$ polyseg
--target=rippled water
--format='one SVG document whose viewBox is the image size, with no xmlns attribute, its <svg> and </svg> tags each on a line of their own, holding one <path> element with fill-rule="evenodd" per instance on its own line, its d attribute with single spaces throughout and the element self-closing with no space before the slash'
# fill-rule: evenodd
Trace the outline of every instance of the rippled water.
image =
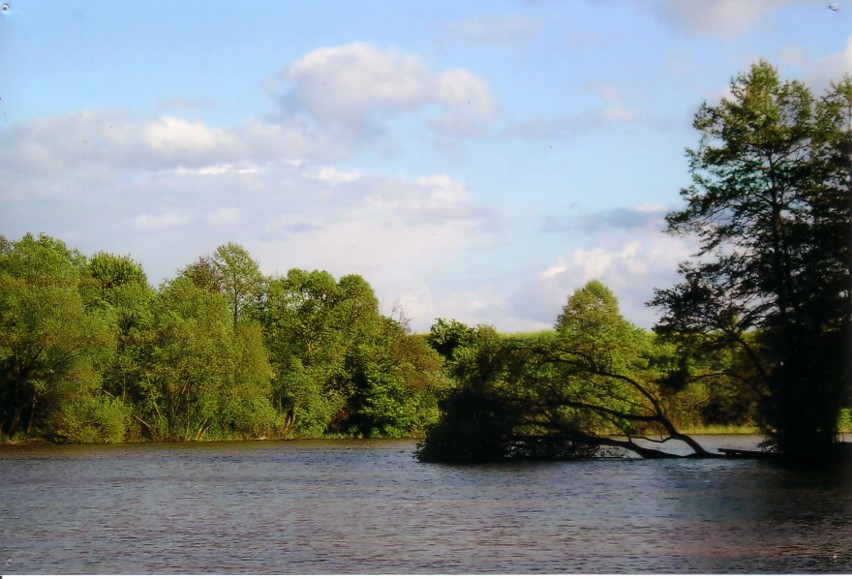
<svg viewBox="0 0 852 579">
<path fill-rule="evenodd" d="M 461 467 L 420 464 L 413 459 L 414 442 L 338 442 L 303 442 L 0 448 L 0 574 L 98 573 L 170 574 L 175 573 L 597 573 L 852 572 L 852 473 L 849 468 L 806 473 L 755 460 L 655 461 L 632 459 Z"/>
</svg>

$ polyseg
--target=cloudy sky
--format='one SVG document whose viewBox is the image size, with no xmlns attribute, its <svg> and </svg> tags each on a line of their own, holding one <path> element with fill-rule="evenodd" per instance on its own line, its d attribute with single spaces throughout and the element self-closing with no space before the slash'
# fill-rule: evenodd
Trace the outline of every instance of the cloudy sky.
<svg viewBox="0 0 852 579">
<path fill-rule="evenodd" d="M 680 205 L 679 189 L 690 183 L 683 151 L 698 142 L 690 120 L 701 103 L 723 98 L 732 77 L 763 57 L 788 77 L 803 80 L 818 92 L 852 70 L 852 2 L 820 0 L 458 0 L 96 1 L 7 0 L 0 17 L 0 234 L 15 240 L 27 232 L 52 234 L 89 255 L 102 250 L 135 258 L 155 286 L 228 240 L 244 245 L 268 275 L 299 268 L 362 274 L 374 288 L 387 314 L 399 302 L 416 330 L 426 330 L 438 316 L 515 331 L 551 327 L 568 295 L 591 279 L 599 278 L 615 291 L 627 318 L 650 327 L 656 314 L 643 306 L 654 290 L 676 281 L 676 264 L 696 249 L 687 241 L 662 234 L 664 214 Z"/>
</svg>

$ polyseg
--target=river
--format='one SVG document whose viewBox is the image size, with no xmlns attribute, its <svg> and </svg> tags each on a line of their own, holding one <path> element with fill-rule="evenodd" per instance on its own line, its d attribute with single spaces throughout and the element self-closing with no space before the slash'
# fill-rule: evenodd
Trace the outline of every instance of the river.
<svg viewBox="0 0 852 579">
<path fill-rule="evenodd" d="M 89 446 L 0 446 L 0 570 L 2 574 L 71 574 L 544 573 L 851 573 L 852 565 L 852 470 L 848 468 L 801 471 L 760 460 L 649 460 L 620 458 L 572 462 L 458 466 L 422 464 L 413 459 L 414 441 L 313 441 Z M 754 438 L 703 438 L 709 446 L 754 446 Z"/>
</svg>

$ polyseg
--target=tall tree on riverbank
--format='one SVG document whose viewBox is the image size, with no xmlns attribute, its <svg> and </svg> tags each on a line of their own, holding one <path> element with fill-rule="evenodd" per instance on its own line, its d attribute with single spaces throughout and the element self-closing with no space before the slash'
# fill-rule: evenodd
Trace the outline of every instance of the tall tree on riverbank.
<svg viewBox="0 0 852 579">
<path fill-rule="evenodd" d="M 769 442 L 778 450 L 796 457 L 821 456 L 828 453 L 836 439 L 839 409 L 850 400 L 850 318 L 852 314 L 852 278 L 850 272 L 852 205 L 850 126 L 852 119 L 852 78 L 847 77 L 820 100 L 801 82 L 783 82 L 772 66 L 762 61 L 732 81 L 730 95 L 716 105 L 703 104 L 692 124 L 702 134 L 698 149 L 687 150 L 693 184 L 681 192 L 687 207 L 667 215 L 670 234 L 696 236 L 701 244 L 695 260 L 680 265 L 684 281 L 669 290 L 658 290 L 652 304 L 663 312 L 657 331 L 706 351 L 736 345 L 751 362 L 756 379 L 753 386 L 762 392 L 761 416 Z"/>
</svg>

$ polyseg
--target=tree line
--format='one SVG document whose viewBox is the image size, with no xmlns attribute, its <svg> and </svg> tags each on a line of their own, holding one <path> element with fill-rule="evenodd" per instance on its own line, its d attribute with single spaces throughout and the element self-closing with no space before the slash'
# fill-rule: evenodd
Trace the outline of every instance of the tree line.
<svg viewBox="0 0 852 579">
<path fill-rule="evenodd" d="M 129 257 L 99 251 L 89 258 L 52 236 L 27 234 L 15 242 L 0 237 L 0 438 L 7 440 L 42 438 L 57 442 L 177 441 L 338 436 L 422 437 L 430 426 L 456 427 L 445 406 L 479 376 L 475 360 L 487 355 L 508 356 L 528 370 L 541 362 L 517 346 L 550 343 L 564 334 L 567 313 L 560 316 L 556 330 L 527 334 L 502 334 L 490 326 L 471 327 L 455 320 L 437 319 L 427 334 L 413 334 L 400 307 L 385 316 L 370 285 L 357 274 L 335 279 L 329 272 L 292 269 L 285 275 L 265 276 L 245 248 L 230 242 L 185 267 L 158 288 L 152 288 L 141 265 Z M 733 387 L 727 376 L 662 393 L 668 415 L 681 428 L 702 428 L 707 425 L 747 425 L 750 421 L 756 398 Z M 672 373 L 672 348 L 619 317 L 617 299 L 601 282 L 593 281 L 568 299 L 571 309 L 594 294 L 618 319 L 615 336 L 629 335 L 655 351 L 646 361 L 659 374 Z M 592 325 L 575 330 L 575 341 L 590 345 L 596 339 Z M 458 439 L 473 441 L 491 431 L 485 426 L 477 435 L 451 430 Z M 616 339 L 597 346 L 614 356 L 623 347 Z M 482 424 L 463 416 L 464 428 L 478 428 Z"/>
<path fill-rule="evenodd" d="M 685 207 L 667 215 L 668 233 L 693 238 L 699 251 L 680 266 L 681 282 L 657 291 L 649 304 L 661 314 L 652 332 L 624 320 L 612 291 L 595 279 L 571 295 L 550 332 L 505 336 L 489 326 L 473 326 L 438 318 L 427 335 L 412 335 L 402 314 L 383 315 L 370 285 L 357 274 L 336 279 L 327 272 L 297 270 L 267 278 L 244 248 L 229 242 L 181 270 L 155 290 L 133 258 L 101 252 L 87 258 L 52 237 L 27 235 L 15 242 L 0 238 L 0 438 L 35 436 L 72 442 L 338 436 L 423 436 L 418 452 L 420 460 L 452 462 L 589 457 L 624 448 L 647 458 L 673 456 L 660 445 L 678 440 L 696 457 L 714 456 L 684 432 L 708 424 L 755 424 L 763 433 L 767 448 L 796 459 L 830 459 L 839 453 L 838 425 L 852 400 L 852 77 L 835 84 L 820 97 L 799 81 L 783 81 L 769 63 L 759 62 L 732 80 L 729 94 L 717 104 L 704 104 L 694 118 L 700 145 L 687 151 L 692 184 L 681 191 Z"/>
<path fill-rule="evenodd" d="M 203 440 L 238 438 L 344 436 L 415 436 L 437 418 L 437 398 L 448 385 L 440 357 L 408 329 L 403 316 L 383 316 L 371 286 L 357 274 L 336 279 L 327 272 L 293 269 L 283 276 L 264 277 L 246 249 L 231 242 L 182 269 L 176 277 L 153 289 L 140 265 L 129 257 L 100 252 L 88 258 L 53 237 L 27 235 L 16 241 L 0 240 L 0 433 L 7 438 L 37 436 L 56 441 L 113 442 L 128 440 Z"/>
</svg>

